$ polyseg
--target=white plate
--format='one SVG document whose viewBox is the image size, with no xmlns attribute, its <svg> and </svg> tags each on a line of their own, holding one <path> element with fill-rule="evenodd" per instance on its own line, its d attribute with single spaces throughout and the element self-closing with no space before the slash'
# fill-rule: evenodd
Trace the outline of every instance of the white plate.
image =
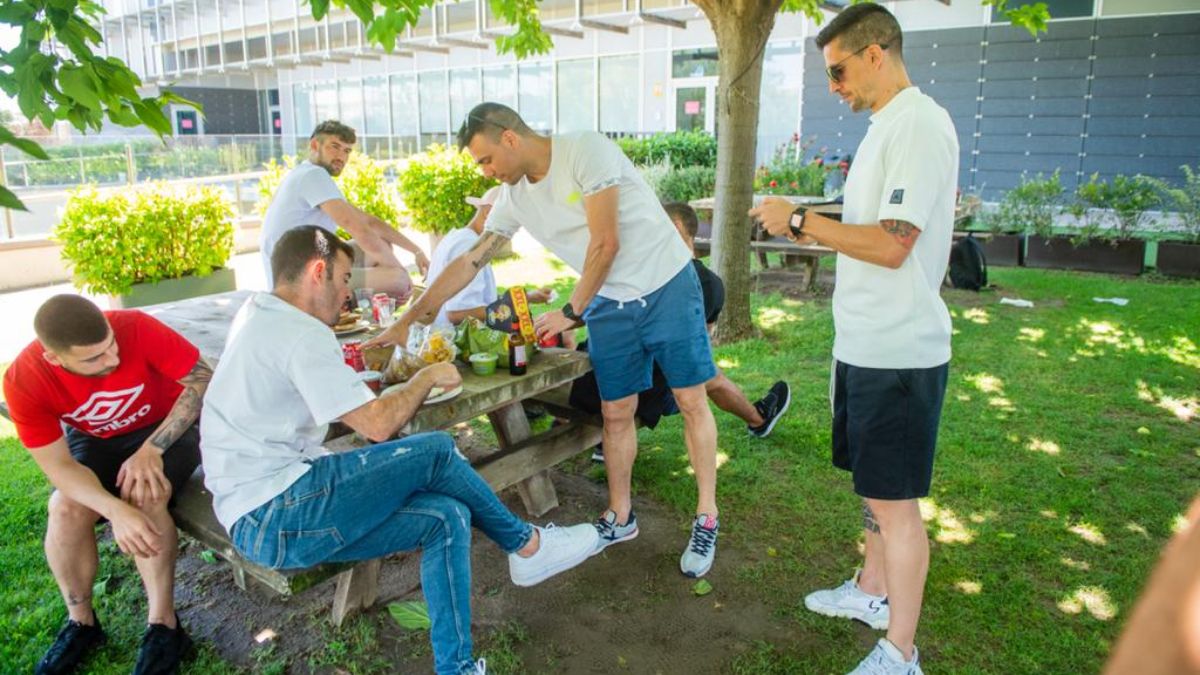
<svg viewBox="0 0 1200 675">
<path fill-rule="evenodd" d="M 451 399 L 461 394 L 464 387 L 460 384 L 452 389 L 439 392 L 440 387 L 434 387 L 424 402 L 425 405 L 443 402 Z"/>
<path fill-rule="evenodd" d="M 366 320 L 360 320 L 356 325 L 348 329 L 342 330 L 335 330 L 335 336 L 340 337 L 355 334 L 366 330 L 371 326 Z"/>
</svg>

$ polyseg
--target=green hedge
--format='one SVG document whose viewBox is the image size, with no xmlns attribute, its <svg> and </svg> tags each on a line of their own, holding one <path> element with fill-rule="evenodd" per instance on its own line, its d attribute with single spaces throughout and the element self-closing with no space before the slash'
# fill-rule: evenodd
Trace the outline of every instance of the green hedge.
<svg viewBox="0 0 1200 675">
<path fill-rule="evenodd" d="M 471 155 L 432 143 L 426 151 L 411 156 L 399 172 L 397 186 L 404 204 L 404 211 L 409 216 L 412 226 L 421 232 L 443 234 L 465 225 L 474 213 L 474 207 L 464 202 L 465 197 L 481 195 L 498 181 L 483 176 Z"/>
<path fill-rule="evenodd" d="M 645 166 L 666 162 L 674 169 L 699 166 L 715 168 L 717 160 L 717 140 L 711 135 L 702 131 L 686 131 L 684 132 L 658 133 L 645 138 L 620 137 L 616 142 L 635 165 Z"/>
</svg>

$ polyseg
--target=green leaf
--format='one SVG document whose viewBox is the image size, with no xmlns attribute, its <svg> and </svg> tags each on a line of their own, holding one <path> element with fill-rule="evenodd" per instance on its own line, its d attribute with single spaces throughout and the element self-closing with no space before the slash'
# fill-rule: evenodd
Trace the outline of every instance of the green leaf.
<svg viewBox="0 0 1200 675">
<path fill-rule="evenodd" d="M 97 111 L 102 109 L 101 101 L 94 87 L 94 83 L 83 68 L 63 66 L 58 72 L 58 81 L 63 92 L 72 99 L 90 109 Z"/>
<path fill-rule="evenodd" d="M 215 552 L 211 550 L 206 549 L 199 554 L 200 559 L 209 564 L 216 564 L 218 561 Z"/>
<path fill-rule="evenodd" d="M 692 592 L 697 596 L 704 596 L 709 594 L 714 590 L 712 585 L 707 579 L 701 579 L 695 583 L 692 588 Z"/>
<path fill-rule="evenodd" d="M 329 0 L 310 0 L 313 18 L 318 21 L 322 20 L 328 12 L 329 8 Z"/>
<path fill-rule="evenodd" d="M 431 626 L 427 605 L 423 602 L 415 601 L 393 602 L 388 605 L 388 610 L 393 619 L 403 628 L 410 630 L 428 630 Z"/>
<path fill-rule="evenodd" d="M 106 575 L 106 576 L 99 578 L 94 582 L 92 590 L 92 595 L 95 599 L 106 595 L 108 583 L 110 579 L 110 575 Z"/>
<path fill-rule="evenodd" d="M 49 156 L 43 148 L 37 143 L 30 139 L 16 137 L 11 131 L 4 127 L 0 126 L 0 144 L 5 144 L 10 145 L 35 158 L 44 160 L 49 159 Z"/>
<path fill-rule="evenodd" d="M 0 186 L 0 207 L 16 210 L 25 211 L 29 211 L 23 203 L 12 191 L 5 187 Z"/>
</svg>

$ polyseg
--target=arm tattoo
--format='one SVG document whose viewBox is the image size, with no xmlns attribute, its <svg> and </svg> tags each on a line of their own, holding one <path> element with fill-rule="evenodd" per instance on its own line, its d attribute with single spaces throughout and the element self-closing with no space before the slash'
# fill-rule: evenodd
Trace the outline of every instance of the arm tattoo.
<svg viewBox="0 0 1200 675">
<path fill-rule="evenodd" d="M 149 442 L 165 451 L 171 447 L 199 416 L 203 398 L 197 387 L 207 385 L 212 375 L 212 370 L 202 356 L 191 371 L 178 381 L 185 386 L 171 410 L 151 437 Z"/>
<path fill-rule="evenodd" d="M 863 504 L 863 509 L 864 529 L 870 532 L 877 534 L 881 534 L 881 529 L 870 506 L 864 501 Z"/>
<path fill-rule="evenodd" d="M 487 265 L 504 244 L 504 238 L 491 232 L 484 232 L 480 238 L 469 253 L 471 262 L 474 269 L 478 270 Z"/>
<path fill-rule="evenodd" d="M 901 243 L 907 246 L 911 247 L 920 231 L 916 226 L 906 221 L 891 219 L 885 219 L 880 221 L 880 225 L 887 232 L 892 235 Z"/>
</svg>

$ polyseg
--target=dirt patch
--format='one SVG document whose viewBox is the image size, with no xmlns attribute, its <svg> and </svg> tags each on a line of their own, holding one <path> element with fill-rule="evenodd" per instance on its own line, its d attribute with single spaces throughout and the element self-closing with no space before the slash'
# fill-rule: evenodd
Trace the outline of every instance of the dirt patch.
<svg viewBox="0 0 1200 675">
<path fill-rule="evenodd" d="M 804 273 L 801 267 L 794 268 L 774 268 L 761 271 L 754 275 L 752 292 L 762 295 L 769 295 L 777 293 L 785 297 L 804 299 L 821 299 L 828 300 L 832 294 L 835 273 L 833 269 L 819 268 L 817 276 L 817 281 L 812 291 L 803 285 Z"/>
<path fill-rule="evenodd" d="M 512 586 L 504 554 L 476 530 L 472 548 L 473 584 L 473 633 L 478 651 L 501 648 L 520 659 L 519 672 L 600 673 L 620 671 L 646 673 L 700 673 L 727 669 L 729 661 L 764 641 L 781 645 L 797 638 L 736 574 L 755 557 L 724 541 L 714 568 L 707 577 L 715 590 L 702 598 L 692 593 L 695 581 L 681 576 L 677 563 L 688 534 L 686 519 L 672 509 L 638 497 L 639 538 L 616 546 L 579 567 L 530 589 Z M 426 633 L 406 633 L 387 615 L 386 602 L 420 598 L 417 555 L 397 556 L 383 564 L 378 605 L 338 630 L 329 624 L 329 610 L 334 588 L 332 580 L 285 601 L 258 587 L 244 593 L 235 586 L 227 565 L 204 563 L 199 545 L 191 542 L 179 560 L 177 594 L 181 616 L 195 637 L 211 643 L 224 659 L 257 670 L 270 663 L 288 662 L 288 672 L 337 672 L 353 662 L 352 671 L 429 673 L 433 664 Z M 561 506 L 537 522 L 571 524 L 591 520 L 605 502 L 605 486 L 584 476 L 553 472 Z M 253 641 L 254 636 L 268 627 L 279 635 L 269 653 Z M 525 513 L 514 490 L 508 490 L 501 497 L 518 514 Z M 477 449 L 464 437 L 468 451 Z"/>
</svg>

